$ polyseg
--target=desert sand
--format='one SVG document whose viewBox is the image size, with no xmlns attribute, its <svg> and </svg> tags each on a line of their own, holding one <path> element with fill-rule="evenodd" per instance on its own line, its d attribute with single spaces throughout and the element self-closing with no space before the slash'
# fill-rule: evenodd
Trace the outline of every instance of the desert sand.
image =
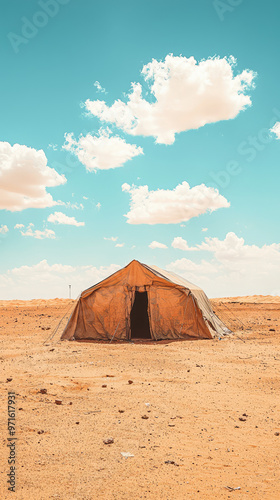
<svg viewBox="0 0 280 500">
<path fill-rule="evenodd" d="M 214 310 L 235 333 L 224 339 L 160 343 L 130 343 L 118 344 L 63 342 L 59 339 L 74 302 L 67 300 L 0 301 L 0 324 L 1 454 L 0 499 L 104 499 L 109 500 L 150 499 L 165 500 L 198 499 L 279 499 L 280 407 L 280 352 L 280 297 L 254 296 L 211 300 Z M 16 392 L 16 494 L 7 490 L 8 455 L 7 438 L 7 391 Z M 122 453 L 133 455 L 126 458 Z M 104 444 L 109 439 L 114 443 Z"/>
</svg>

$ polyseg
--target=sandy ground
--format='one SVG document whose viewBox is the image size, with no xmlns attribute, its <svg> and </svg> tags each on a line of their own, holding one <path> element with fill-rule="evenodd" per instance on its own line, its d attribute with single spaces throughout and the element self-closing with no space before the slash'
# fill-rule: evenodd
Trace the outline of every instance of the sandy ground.
<svg viewBox="0 0 280 500">
<path fill-rule="evenodd" d="M 58 322 L 71 305 L 68 300 L 0 301 L 0 330 L 1 452 L 0 499 L 118 499 L 155 499 L 159 500 L 204 499 L 279 499 L 280 407 L 280 352 L 280 298 L 255 296 L 212 300 L 214 310 L 237 333 L 224 340 L 212 340 L 151 344 L 110 344 L 59 342 L 59 337 L 67 319 L 68 313 L 55 331 Z M 7 490 L 8 455 L 7 438 L 7 391 L 16 392 L 16 494 Z M 115 441 L 111 444 L 103 444 L 108 437 Z M 122 452 L 134 455 L 126 459 Z M 54 400 L 62 400 L 61 406 Z M 239 488 L 233 491 L 226 487 Z"/>
</svg>

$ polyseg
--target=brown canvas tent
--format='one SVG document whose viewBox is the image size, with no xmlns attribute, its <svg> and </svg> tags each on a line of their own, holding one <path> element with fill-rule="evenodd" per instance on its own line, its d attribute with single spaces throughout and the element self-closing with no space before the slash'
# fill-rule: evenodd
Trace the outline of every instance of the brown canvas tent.
<svg viewBox="0 0 280 500">
<path fill-rule="evenodd" d="M 129 340 L 135 338 L 149 338 L 154 340 L 171 339 L 201 339 L 217 337 L 221 337 L 230 332 L 218 317 L 214 314 L 209 301 L 203 290 L 173 273 L 158 268 L 154 266 L 148 266 L 134 260 L 126 266 L 99 283 L 84 291 L 80 296 L 61 338 L 65 340 Z"/>
</svg>

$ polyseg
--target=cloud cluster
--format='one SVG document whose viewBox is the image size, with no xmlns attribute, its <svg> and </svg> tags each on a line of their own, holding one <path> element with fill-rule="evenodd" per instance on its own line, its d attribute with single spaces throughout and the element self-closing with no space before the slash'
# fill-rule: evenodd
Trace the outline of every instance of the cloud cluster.
<svg viewBox="0 0 280 500">
<path fill-rule="evenodd" d="M 45 229 L 43 231 L 35 229 L 33 229 L 35 224 L 31 223 L 25 228 L 27 229 L 23 229 L 26 227 L 22 224 L 17 224 L 15 225 L 15 229 L 20 229 L 20 233 L 24 236 L 32 237 L 36 239 L 55 239 L 56 236 L 54 231 L 53 230 Z"/>
<path fill-rule="evenodd" d="M 65 142 L 63 148 L 75 154 L 81 163 L 85 166 L 88 171 L 105 170 L 121 167 L 129 160 L 136 156 L 143 154 L 142 148 L 135 145 L 127 143 L 126 141 L 118 136 L 111 136 L 111 131 L 108 129 L 100 129 L 98 135 L 92 135 L 89 133 L 84 136 L 81 135 L 77 141 L 72 133 L 65 134 Z"/>
<path fill-rule="evenodd" d="M 0 209 L 5 209 L 13 212 L 23 210 L 29 208 L 44 208 L 56 205 L 50 193 L 46 191 L 46 187 L 54 187 L 66 183 L 66 178 L 62 175 L 58 174 L 54 169 L 47 166 L 47 159 L 43 150 L 38 150 L 22 145 L 16 144 L 12 146 L 7 142 L 0 142 Z"/>
<path fill-rule="evenodd" d="M 117 271 L 121 267 L 115 264 L 106 267 L 95 267 L 90 265 L 80 266 L 74 266 L 62 264 L 49 264 L 45 259 L 40 262 L 31 266 L 23 266 L 9 270 L 5 273 L 0 275 L 0 299 L 15 299 L 52 298 L 57 297 L 68 298 L 68 285 L 72 284 L 73 297 L 75 297 L 83 290 L 104 279 L 111 274 Z"/>
<path fill-rule="evenodd" d="M 138 135 L 155 137 L 157 143 L 170 144 L 174 142 L 176 133 L 192 129 L 196 129 L 210 123 L 235 118 L 242 110 L 251 105 L 251 98 L 246 92 L 252 87 L 255 74 L 249 70 L 245 70 L 234 76 L 234 68 L 236 61 L 232 56 L 228 58 L 213 57 L 198 62 L 192 57 L 174 56 L 170 54 L 162 61 L 153 60 L 142 68 L 142 74 L 148 86 L 152 103 L 142 97 L 142 84 L 133 82 L 127 101 L 117 100 L 109 107 L 104 101 L 98 100 L 92 101 L 88 99 L 85 103 L 86 109 L 93 115 L 105 122 L 114 124 L 125 132 L 134 136 Z"/>
<path fill-rule="evenodd" d="M 200 245 L 195 246 L 199 250 L 209 252 L 211 255 L 210 260 L 201 260 L 201 262 L 194 262 L 188 259 L 184 258 L 174 261 L 167 266 L 168 269 L 184 276 L 189 280 L 203 287 L 210 296 L 226 296 L 256 294 L 280 294 L 280 244 L 276 243 L 260 246 L 246 244 L 243 238 L 238 237 L 235 233 L 231 232 L 226 235 L 224 241 L 217 238 L 206 238 Z"/>
<path fill-rule="evenodd" d="M 47 220 L 52 223 L 59 224 L 70 225 L 78 227 L 80 226 L 84 226 L 85 224 L 85 222 L 79 222 L 74 218 L 76 217 L 70 217 L 61 212 L 55 212 L 52 214 L 50 214 Z"/>
<path fill-rule="evenodd" d="M 208 187 L 203 184 L 192 187 L 185 181 L 171 190 L 158 189 L 150 192 L 148 186 L 131 186 L 125 182 L 122 186 L 122 190 L 130 194 L 130 210 L 125 216 L 129 224 L 174 224 L 189 220 L 207 212 L 212 212 L 220 208 L 231 206 L 226 198 L 219 194 L 218 190 L 211 187 Z"/>
</svg>

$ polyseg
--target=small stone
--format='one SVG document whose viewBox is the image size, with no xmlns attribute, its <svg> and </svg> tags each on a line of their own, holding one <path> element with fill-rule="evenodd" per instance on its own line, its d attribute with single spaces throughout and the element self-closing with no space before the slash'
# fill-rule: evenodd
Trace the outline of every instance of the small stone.
<svg viewBox="0 0 280 500">
<path fill-rule="evenodd" d="M 246 418 L 240 417 L 239 416 L 239 420 L 243 422 L 246 422 Z"/>
<path fill-rule="evenodd" d="M 10 382 L 14 379 L 11 378 L 7 378 L 6 382 Z"/>
<path fill-rule="evenodd" d="M 47 392 L 47 389 L 43 388 L 39 390 L 39 393 L 44 394 L 48 393 Z"/>
<path fill-rule="evenodd" d="M 80 422 L 78 421 L 74 423 L 76 423 L 77 424 L 78 426 Z"/>
<path fill-rule="evenodd" d="M 102 388 L 106 388 L 107 386 L 108 385 L 104 384 L 103 383 Z"/>
<path fill-rule="evenodd" d="M 128 384 L 132 384 L 134 382 L 132 380 L 128 380 Z"/>
<path fill-rule="evenodd" d="M 275 432 L 274 436 L 275 434 L 275 436 L 279 436 L 280 434 L 279 432 Z"/>
<path fill-rule="evenodd" d="M 58 405 L 62 405 L 62 400 L 57 399 L 56 401 L 55 399 L 55 404 Z"/>
<path fill-rule="evenodd" d="M 124 413 L 124 410 L 119 410 L 118 409 L 119 413 Z"/>
<path fill-rule="evenodd" d="M 144 419 L 148 419 L 149 417 L 146 415 L 144 415 L 140 418 Z"/>
<path fill-rule="evenodd" d="M 106 445 L 115 443 L 114 442 L 114 439 L 112 438 L 108 438 L 104 440 L 103 439 L 103 443 Z"/>
<path fill-rule="evenodd" d="M 44 432 L 44 430 L 40 430 L 39 432 L 38 430 L 38 434 L 43 434 Z"/>
</svg>

